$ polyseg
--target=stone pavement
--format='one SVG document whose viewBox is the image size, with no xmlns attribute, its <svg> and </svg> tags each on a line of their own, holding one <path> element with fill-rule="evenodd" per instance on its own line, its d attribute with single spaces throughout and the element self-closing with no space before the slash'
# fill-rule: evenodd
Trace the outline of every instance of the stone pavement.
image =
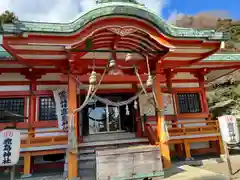
<svg viewBox="0 0 240 180">
<path fill-rule="evenodd" d="M 223 175 L 216 173 L 207 170 L 201 169 L 198 167 L 193 167 L 186 165 L 178 167 L 176 167 L 171 169 L 170 172 L 166 172 L 166 174 L 165 179 L 168 180 L 229 180 L 229 178 Z"/>
<path fill-rule="evenodd" d="M 202 169 L 208 170 L 219 174 L 223 174 L 227 176 L 229 175 L 228 167 L 226 162 L 221 163 L 217 163 L 214 159 L 209 159 L 204 161 L 203 166 L 199 167 Z M 233 173 L 234 175 L 232 176 L 234 180 L 240 180 L 240 155 L 231 155 L 230 160 L 232 165 Z"/>
<path fill-rule="evenodd" d="M 168 170 L 165 174 L 165 180 L 229 180 L 228 175 L 229 175 L 227 166 L 226 162 L 221 163 L 217 162 L 217 160 L 213 158 L 214 159 L 207 159 L 202 161 L 203 165 L 199 167 L 193 167 L 185 165 L 176 167 L 178 166 L 175 165 L 171 170 Z M 233 169 L 234 174 L 233 179 L 236 180 L 240 180 L 240 155 L 231 155 L 231 161 Z M 62 177 L 62 173 L 60 174 L 55 174 L 51 176 L 47 176 L 47 174 L 43 174 L 40 176 L 32 178 L 28 178 L 25 180 L 64 180 Z M 153 179 L 156 180 L 158 179 Z"/>
<path fill-rule="evenodd" d="M 178 167 L 174 167 L 170 170 L 165 173 L 166 175 L 165 180 L 227 180 L 230 178 L 228 178 L 223 175 L 218 174 L 213 172 L 195 167 L 191 167 L 191 166 L 186 165 L 184 166 Z M 64 180 L 61 175 L 55 175 L 53 176 L 38 177 L 32 178 L 28 178 L 25 180 Z M 156 180 L 158 180 L 158 178 L 153 179 Z M 162 179 L 161 177 L 160 179 Z"/>
</svg>

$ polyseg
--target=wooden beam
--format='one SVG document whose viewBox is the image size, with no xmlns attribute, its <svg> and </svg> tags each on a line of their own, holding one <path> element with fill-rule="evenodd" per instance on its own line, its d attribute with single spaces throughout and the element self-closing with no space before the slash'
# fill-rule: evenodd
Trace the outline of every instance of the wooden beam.
<svg viewBox="0 0 240 180">
<path fill-rule="evenodd" d="M 61 71 L 59 69 L 55 68 L 32 68 L 28 67 L 30 68 L 0 68 L 0 73 L 33 73 L 31 74 L 38 73 L 61 73 Z"/>
</svg>

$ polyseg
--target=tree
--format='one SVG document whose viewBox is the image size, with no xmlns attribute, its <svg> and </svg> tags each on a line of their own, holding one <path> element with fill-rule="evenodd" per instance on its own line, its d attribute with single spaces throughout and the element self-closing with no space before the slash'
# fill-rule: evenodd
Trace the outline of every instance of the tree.
<svg viewBox="0 0 240 180">
<path fill-rule="evenodd" d="M 14 13 L 9 11 L 6 11 L 0 15 L 0 23 L 3 24 L 9 23 L 13 23 L 18 20 L 18 18 Z"/>
<path fill-rule="evenodd" d="M 180 14 L 171 19 L 171 23 L 179 27 L 191 28 L 200 29 L 214 29 L 218 31 L 231 33 L 230 34 L 231 37 L 226 43 L 225 49 L 220 51 L 229 52 L 239 52 L 240 48 L 237 42 L 240 42 L 239 30 L 240 28 L 240 21 L 234 21 L 230 19 L 227 12 L 217 11 L 211 11 L 209 12 L 205 12 L 199 13 L 193 16 Z M 209 109 L 213 118 L 217 119 L 216 118 L 222 115 L 230 114 L 236 116 L 234 117 L 240 118 L 240 69 L 228 75 L 218 79 L 212 82 L 207 93 L 207 97 Z"/>
<path fill-rule="evenodd" d="M 178 14 L 174 16 L 176 17 L 171 19 L 172 24 L 173 24 L 179 27 L 191 28 L 204 29 L 215 29 L 217 25 L 218 20 L 221 19 L 225 19 L 229 17 L 227 12 L 221 11 L 211 11 L 207 12 L 202 12 L 195 15 L 194 16 L 190 15 Z"/>
</svg>

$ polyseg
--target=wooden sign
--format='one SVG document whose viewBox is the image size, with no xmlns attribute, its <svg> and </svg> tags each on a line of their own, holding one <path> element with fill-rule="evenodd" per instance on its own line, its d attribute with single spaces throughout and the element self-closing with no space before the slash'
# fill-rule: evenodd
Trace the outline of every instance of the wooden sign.
<svg viewBox="0 0 240 180">
<path fill-rule="evenodd" d="M 235 144 L 239 143 L 239 133 L 236 118 L 234 116 L 230 115 L 226 115 L 224 116 L 218 117 L 219 124 L 221 135 L 222 135 L 222 139 L 225 143 L 230 144 Z"/>
<path fill-rule="evenodd" d="M 12 166 L 17 164 L 19 160 L 20 152 L 20 142 L 21 144 L 20 136 L 20 132 L 19 130 L 11 129 L 7 129 L 0 132 L 0 166 Z"/>
<path fill-rule="evenodd" d="M 167 93 L 163 93 L 163 97 L 164 111 L 164 115 L 173 115 L 175 114 L 174 107 L 174 103 L 172 94 Z"/>
<path fill-rule="evenodd" d="M 154 116 L 156 115 L 154 103 L 153 97 L 152 93 L 148 93 L 148 96 L 147 96 L 144 94 L 139 96 L 139 99 L 140 111 L 142 117 L 144 114 L 148 116 Z M 174 107 L 173 98 L 172 94 L 164 93 L 163 92 L 163 97 L 164 111 L 164 115 L 173 115 L 175 114 Z"/>
</svg>

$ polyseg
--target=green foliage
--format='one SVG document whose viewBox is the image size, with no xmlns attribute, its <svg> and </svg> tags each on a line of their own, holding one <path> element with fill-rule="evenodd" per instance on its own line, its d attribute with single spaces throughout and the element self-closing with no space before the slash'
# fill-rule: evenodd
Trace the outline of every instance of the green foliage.
<svg viewBox="0 0 240 180">
<path fill-rule="evenodd" d="M 18 20 L 18 18 L 14 13 L 9 11 L 5 11 L 4 13 L 0 15 L 0 23 L 3 24 L 9 23 L 13 23 L 13 22 Z"/>
<path fill-rule="evenodd" d="M 214 119 L 222 115 L 225 115 L 230 114 L 235 116 L 238 117 L 240 116 L 240 85 L 230 84 L 226 85 L 223 85 L 219 86 L 208 92 L 207 93 L 207 99 L 208 101 L 209 109 Z"/>
</svg>

